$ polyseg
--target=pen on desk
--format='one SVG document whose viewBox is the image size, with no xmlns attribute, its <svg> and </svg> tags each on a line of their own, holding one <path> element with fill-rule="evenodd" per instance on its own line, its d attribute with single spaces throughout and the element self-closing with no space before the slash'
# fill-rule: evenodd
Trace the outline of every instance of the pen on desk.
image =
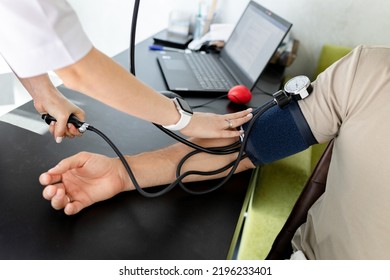
<svg viewBox="0 0 390 280">
<path fill-rule="evenodd" d="M 159 45 L 150 45 L 149 48 L 149 50 L 158 51 L 166 51 L 181 52 L 185 52 L 184 50 L 175 48 L 161 46 Z"/>
</svg>

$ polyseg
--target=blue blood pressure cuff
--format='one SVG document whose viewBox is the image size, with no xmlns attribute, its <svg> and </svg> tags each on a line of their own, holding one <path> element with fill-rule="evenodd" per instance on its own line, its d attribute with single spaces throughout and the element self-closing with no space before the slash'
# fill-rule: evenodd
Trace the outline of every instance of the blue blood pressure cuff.
<svg viewBox="0 0 390 280">
<path fill-rule="evenodd" d="M 288 105 L 282 108 L 278 106 L 274 106 L 264 112 L 260 117 L 254 119 L 253 127 L 247 133 L 248 123 L 243 126 L 247 143 L 245 149 L 246 153 L 254 165 L 259 165 L 269 163 L 299 152 L 305 150 L 310 146 L 317 143 L 296 101 L 291 101 Z"/>
</svg>

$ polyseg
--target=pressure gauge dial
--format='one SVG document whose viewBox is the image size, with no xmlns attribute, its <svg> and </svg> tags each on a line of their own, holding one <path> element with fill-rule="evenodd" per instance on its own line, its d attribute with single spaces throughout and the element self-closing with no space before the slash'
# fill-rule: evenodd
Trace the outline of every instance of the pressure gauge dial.
<svg viewBox="0 0 390 280">
<path fill-rule="evenodd" d="M 309 78 L 303 75 L 301 75 L 295 77 L 291 79 L 286 83 L 284 87 L 284 91 L 296 100 L 300 100 L 306 98 L 311 93 L 313 88 L 312 89 L 311 83 Z"/>
</svg>

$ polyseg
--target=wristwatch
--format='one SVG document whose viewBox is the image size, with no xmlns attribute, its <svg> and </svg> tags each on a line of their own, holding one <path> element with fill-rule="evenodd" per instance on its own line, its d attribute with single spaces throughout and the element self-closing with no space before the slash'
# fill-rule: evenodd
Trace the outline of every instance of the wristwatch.
<svg viewBox="0 0 390 280">
<path fill-rule="evenodd" d="M 175 124 L 166 126 L 163 126 L 164 128 L 175 131 L 178 131 L 182 129 L 187 126 L 190 121 L 192 117 L 193 113 L 192 109 L 187 102 L 183 99 L 176 97 L 172 99 L 180 115 L 181 116 L 179 121 Z"/>
<path fill-rule="evenodd" d="M 292 98 L 296 100 L 300 100 L 305 98 L 309 96 L 313 89 L 309 78 L 303 75 L 301 75 L 295 77 L 291 79 L 286 83 L 284 87 L 284 91 L 289 94 Z"/>
</svg>

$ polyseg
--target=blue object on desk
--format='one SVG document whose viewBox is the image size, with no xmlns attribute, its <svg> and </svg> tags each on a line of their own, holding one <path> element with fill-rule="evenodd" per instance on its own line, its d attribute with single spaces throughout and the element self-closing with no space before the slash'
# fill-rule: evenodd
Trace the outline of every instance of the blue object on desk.
<svg viewBox="0 0 390 280">
<path fill-rule="evenodd" d="M 184 52 L 184 50 L 170 47 L 166 47 L 158 45 L 150 45 L 149 48 L 149 50 L 158 51 L 169 51 L 180 52 Z"/>
</svg>

